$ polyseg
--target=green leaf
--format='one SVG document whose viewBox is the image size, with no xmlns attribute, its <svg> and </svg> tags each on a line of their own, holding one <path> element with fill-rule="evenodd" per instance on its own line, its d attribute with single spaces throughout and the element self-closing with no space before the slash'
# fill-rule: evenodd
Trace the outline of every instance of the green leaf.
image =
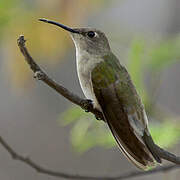
<svg viewBox="0 0 180 180">
<path fill-rule="evenodd" d="M 82 153 L 96 146 L 100 146 L 104 148 L 109 148 L 115 145 L 115 141 L 110 132 L 110 130 L 105 127 L 105 123 L 104 122 L 100 122 L 94 119 L 93 120 L 88 118 L 84 119 L 82 119 L 78 121 L 74 127 L 72 129 L 71 138 L 72 144 L 76 151 Z"/>
<path fill-rule="evenodd" d="M 72 128 L 70 138 L 73 146 L 75 150 L 82 153 L 83 152 L 95 146 L 102 146 L 108 148 L 114 146 L 115 142 L 109 130 L 106 126 L 106 125 L 103 121 L 99 121 L 95 119 L 94 115 L 90 114 L 91 113 L 86 113 L 80 108 L 76 106 L 73 106 L 63 113 L 60 117 L 58 121 L 60 125 L 62 125 L 66 126 L 73 123 L 74 124 Z"/>
<path fill-rule="evenodd" d="M 76 106 L 73 106 L 60 115 L 58 122 L 63 125 L 65 126 L 70 124 L 70 123 L 74 122 L 78 120 L 82 117 L 87 115 L 88 114 L 84 112 L 80 107 Z"/>
<path fill-rule="evenodd" d="M 144 100 L 145 100 L 147 95 L 145 90 L 144 83 L 144 67 L 145 63 L 144 62 L 144 58 L 145 44 L 143 40 L 137 39 L 133 41 L 130 49 L 128 61 L 128 72 L 130 73 L 132 80 L 135 85 L 137 89 L 137 90 L 143 99 Z"/>
<path fill-rule="evenodd" d="M 179 52 L 180 46 L 180 39 L 178 38 L 174 39 L 171 39 L 167 41 L 167 40 L 164 42 L 162 42 L 150 50 L 149 55 L 149 61 L 147 65 L 150 68 L 154 71 L 159 71 L 157 70 L 163 69 L 179 61 L 180 55 L 180 50 Z"/>
<path fill-rule="evenodd" d="M 78 120 L 72 129 L 71 134 L 71 140 L 72 144 L 76 149 L 77 151 L 81 152 L 90 148 L 91 146 L 91 141 L 88 137 L 87 139 L 87 133 L 88 129 L 91 125 L 91 121 L 89 120 L 83 119 L 79 119 L 81 120 Z"/>
<path fill-rule="evenodd" d="M 72 144 L 72 145 L 77 152 L 82 153 L 96 146 L 102 147 L 105 148 L 111 148 L 116 145 L 115 139 L 113 137 L 106 123 L 105 122 L 96 120 L 93 115 L 89 113 L 85 113 L 81 108 L 74 106 L 73 106 L 65 112 L 63 114 L 60 118 L 61 124 L 66 125 L 70 125 L 68 124 L 74 123 L 73 127 L 72 128 L 70 137 Z M 158 145 L 162 147 L 167 148 L 174 146 L 177 142 L 180 137 L 180 125 L 177 121 L 171 119 L 167 120 L 166 120 L 161 123 L 157 124 L 154 123 L 150 124 L 150 131 L 152 136 L 154 140 Z"/>
<path fill-rule="evenodd" d="M 169 121 L 165 121 L 161 124 L 151 124 L 150 129 L 152 136 L 154 140 L 158 145 L 162 147 L 167 148 L 174 146 L 177 142 L 180 137 L 180 124 L 176 122 L 177 123 L 173 123 L 176 121 L 172 120 L 167 120 Z"/>
</svg>

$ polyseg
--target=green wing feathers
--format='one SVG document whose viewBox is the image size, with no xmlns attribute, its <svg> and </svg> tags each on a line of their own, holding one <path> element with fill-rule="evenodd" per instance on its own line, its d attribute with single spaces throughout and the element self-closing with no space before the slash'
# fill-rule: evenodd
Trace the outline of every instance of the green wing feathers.
<svg viewBox="0 0 180 180">
<path fill-rule="evenodd" d="M 144 136 L 145 130 L 147 127 L 147 123 L 145 115 L 144 108 L 138 95 L 132 83 L 128 73 L 124 67 L 120 65 L 116 57 L 112 54 L 104 57 L 104 61 L 98 64 L 93 70 L 91 74 L 91 77 L 93 89 L 98 102 L 103 112 L 103 114 L 108 125 L 120 148 L 130 161 L 131 161 L 138 167 L 142 169 L 148 169 L 157 165 L 156 161 L 151 152 L 146 145 L 142 137 Z"/>
</svg>

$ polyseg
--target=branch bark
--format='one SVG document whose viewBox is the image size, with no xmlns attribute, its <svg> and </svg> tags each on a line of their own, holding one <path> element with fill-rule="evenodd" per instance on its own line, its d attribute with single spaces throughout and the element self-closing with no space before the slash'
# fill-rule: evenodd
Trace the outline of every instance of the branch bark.
<svg viewBox="0 0 180 180">
<path fill-rule="evenodd" d="M 64 86 L 58 84 L 43 71 L 40 67 L 33 59 L 25 46 L 26 39 L 25 41 L 23 34 L 18 38 L 17 42 L 21 52 L 25 58 L 26 61 L 29 65 L 31 69 L 34 73 L 34 78 L 38 78 L 37 79 L 42 81 L 46 84 L 52 88 L 61 95 L 73 103 L 79 106 L 87 112 L 89 112 L 93 113 L 96 117 L 97 118 L 102 120 L 104 119 L 102 113 L 96 109 L 93 108 L 93 106 L 92 101 L 87 99 L 83 99 L 71 92 L 67 89 L 63 87 Z"/>
<path fill-rule="evenodd" d="M 115 180 L 119 179 L 119 180 L 141 176 L 150 174 L 155 173 L 167 171 L 177 168 L 179 168 L 180 161 L 180 157 L 178 157 L 175 155 L 161 148 L 153 142 L 151 142 L 150 146 L 151 146 L 159 157 L 168 161 L 175 163 L 174 165 L 168 165 L 163 167 L 159 167 L 153 170 L 148 171 L 144 172 L 140 171 L 135 171 L 124 174 L 119 176 L 113 177 L 98 177 L 88 176 L 74 175 L 67 173 L 53 171 L 45 168 L 37 164 L 29 158 L 27 157 L 22 156 L 14 151 L 12 147 L 11 148 L 1 136 L 0 138 L 0 142 L 3 147 L 9 152 L 13 159 L 15 159 L 21 161 L 25 163 L 37 171 L 44 174 L 47 174 L 52 176 L 65 178 L 70 179 L 80 179 L 89 180 L 87 179 L 96 180 Z M 25 45 L 25 40 L 23 35 L 21 35 L 18 39 L 18 45 L 20 49 L 21 52 L 25 58 L 26 62 L 28 63 L 31 69 L 34 73 L 34 77 L 42 81 L 46 84 L 52 88 L 61 95 L 72 102 L 73 103 L 79 106 L 86 111 L 92 113 L 97 117 L 95 118 L 100 119 L 104 120 L 102 113 L 96 109 L 94 109 L 91 100 L 85 99 L 83 99 L 71 92 L 69 90 L 58 84 L 47 75 L 33 59 L 29 53 Z"/>
<path fill-rule="evenodd" d="M 0 143 L 8 152 L 12 157 L 14 159 L 22 162 L 26 164 L 40 173 L 55 177 L 62 178 L 77 180 L 116 180 L 120 180 L 131 179 L 131 178 L 143 176 L 161 172 L 166 172 L 180 167 L 179 165 L 168 165 L 163 167 L 159 167 L 153 170 L 147 171 L 134 171 L 122 174 L 122 175 L 112 177 L 104 176 L 91 176 L 75 175 L 68 173 L 60 172 L 44 168 L 43 166 L 37 164 L 28 157 L 23 156 L 17 153 L 13 148 L 9 146 L 7 142 L 0 136 Z"/>
</svg>

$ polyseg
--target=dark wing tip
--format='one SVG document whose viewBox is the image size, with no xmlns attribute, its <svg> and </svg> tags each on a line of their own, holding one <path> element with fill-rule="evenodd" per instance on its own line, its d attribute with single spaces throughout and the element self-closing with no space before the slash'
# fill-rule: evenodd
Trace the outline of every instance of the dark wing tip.
<svg viewBox="0 0 180 180">
<path fill-rule="evenodd" d="M 161 158 L 157 155 L 156 149 L 156 145 L 153 140 L 150 134 L 149 136 L 146 132 L 145 130 L 144 134 L 143 139 L 150 152 L 151 152 L 153 156 L 158 163 L 162 163 L 162 162 Z"/>
</svg>

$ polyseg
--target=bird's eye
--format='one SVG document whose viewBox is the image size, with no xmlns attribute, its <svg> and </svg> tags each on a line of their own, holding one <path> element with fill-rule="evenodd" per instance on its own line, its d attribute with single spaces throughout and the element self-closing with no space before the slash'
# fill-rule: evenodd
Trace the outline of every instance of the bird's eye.
<svg viewBox="0 0 180 180">
<path fill-rule="evenodd" d="M 91 31 L 90 30 L 87 34 L 89 38 L 91 38 L 95 37 L 95 32 Z"/>
</svg>

